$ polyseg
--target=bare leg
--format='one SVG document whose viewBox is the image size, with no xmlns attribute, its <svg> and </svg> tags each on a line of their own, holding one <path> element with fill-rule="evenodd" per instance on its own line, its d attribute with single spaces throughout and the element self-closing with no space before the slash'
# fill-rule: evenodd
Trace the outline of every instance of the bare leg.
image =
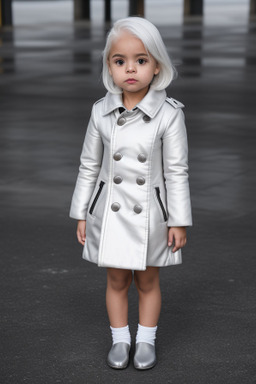
<svg viewBox="0 0 256 384">
<path fill-rule="evenodd" d="M 111 327 L 117 328 L 126 326 L 128 323 L 128 291 L 132 281 L 132 271 L 128 270 L 112 268 L 107 268 L 107 279 L 106 302 L 107 310 Z"/>
<path fill-rule="evenodd" d="M 134 271 L 134 279 L 139 296 L 139 324 L 145 326 L 149 327 L 153 327 L 157 325 L 159 319 L 161 307 L 161 294 L 159 282 L 159 267 L 149 267 L 144 271 Z"/>
</svg>

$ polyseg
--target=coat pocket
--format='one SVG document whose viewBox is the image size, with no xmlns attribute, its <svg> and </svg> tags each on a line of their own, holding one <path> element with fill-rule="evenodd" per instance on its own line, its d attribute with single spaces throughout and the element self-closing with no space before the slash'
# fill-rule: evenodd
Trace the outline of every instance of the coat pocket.
<svg viewBox="0 0 256 384">
<path fill-rule="evenodd" d="M 164 221 L 167 221 L 168 217 L 167 218 L 167 214 L 162 201 L 161 198 L 160 193 L 160 189 L 159 187 L 155 187 L 156 194 L 157 200 L 160 206 L 162 213 L 163 213 Z"/>
<path fill-rule="evenodd" d="M 97 194 L 96 194 L 94 199 L 89 210 L 89 213 L 92 214 L 96 205 L 97 202 L 99 198 L 102 191 L 103 187 L 105 183 L 106 182 L 101 181 L 99 185 L 99 190 L 98 188 Z"/>
</svg>

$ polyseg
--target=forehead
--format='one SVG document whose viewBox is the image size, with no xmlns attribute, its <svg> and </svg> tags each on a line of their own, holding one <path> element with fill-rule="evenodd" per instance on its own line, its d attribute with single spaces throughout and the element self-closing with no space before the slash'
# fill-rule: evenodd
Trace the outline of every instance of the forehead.
<svg viewBox="0 0 256 384">
<path fill-rule="evenodd" d="M 112 54 L 117 51 L 121 53 L 129 51 L 140 51 L 140 53 L 144 53 L 148 54 L 143 43 L 141 40 L 127 31 L 122 31 L 120 35 L 116 38 L 113 41 L 111 45 L 110 54 Z"/>
</svg>

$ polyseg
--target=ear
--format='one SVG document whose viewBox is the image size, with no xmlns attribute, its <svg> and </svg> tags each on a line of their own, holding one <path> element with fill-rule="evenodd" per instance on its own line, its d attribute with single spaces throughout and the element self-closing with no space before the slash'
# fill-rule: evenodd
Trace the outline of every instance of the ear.
<svg viewBox="0 0 256 384">
<path fill-rule="evenodd" d="M 158 62 L 156 64 L 155 72 L 154 70 L 154 75 L 157 75 L 160 71 L 160 66 Z"/>
</svg>

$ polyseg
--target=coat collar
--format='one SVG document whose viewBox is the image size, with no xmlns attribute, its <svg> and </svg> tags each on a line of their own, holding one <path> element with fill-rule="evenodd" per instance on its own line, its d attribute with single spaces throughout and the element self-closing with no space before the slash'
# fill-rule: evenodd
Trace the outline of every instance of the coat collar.
<svg viewBox="0 0 256 384">
<path fill-rule="evenodd" d="M 166 90 L 158 91 L 151 89 L 150 88 L 146 96 L 135 106 L 140 109 L 140 110 L 151 118 L 153 118 L 157 113 L 166 99 Z M 113 94 L 108 92 L 105 97 L 103 103 L 103 116 L 107 115 L 119 107 L 123 107 L 122 98 L 122 94 Z"/>
</svg>

